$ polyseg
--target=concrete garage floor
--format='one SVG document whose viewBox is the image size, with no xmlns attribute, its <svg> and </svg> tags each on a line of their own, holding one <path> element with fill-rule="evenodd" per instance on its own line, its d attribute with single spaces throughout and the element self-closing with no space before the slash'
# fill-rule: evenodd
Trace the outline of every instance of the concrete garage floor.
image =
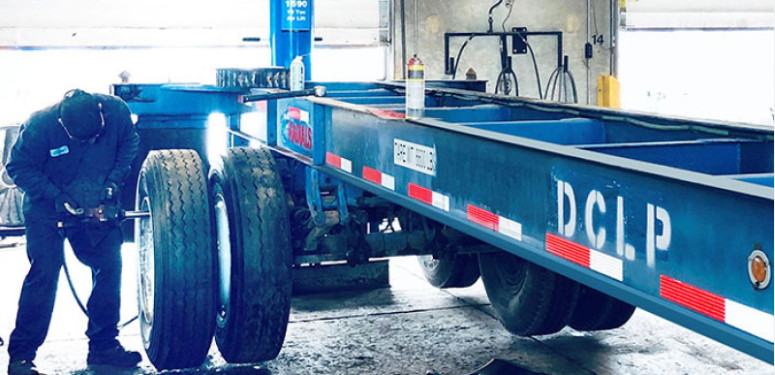
<svg viewBox="0 0 775 375">
<path fill-rule="evenodd" d="M 443 291 L 432 288 L 425 282 L 414 258 L 391 261 L 391 288 L 365 292 L 350 292 L 295 298 L 286 344 L 279 358 L 273 361 L 249 366 L 227 366 L 213 345 L 208 361 L 203 368 L 170 373 L 201 374 L 423 374 L 431 370 L 447 375 L 467 374 L 493 358 L 507 359 L 538 372 L 560 375 L 579 374 L 773 374 L 773 367 L 640 310 L 624 328 L 608 332 L 582 333 L 567 329 L 554 336 L 534 338 L 518 338 L 506 333 L 494 317 L 480 282 L 468 289 Z M 86 369 L 87 340 L 84 335 L 87 320 L 78 309 L 62 276 L 52 325 L 48 339 L 39 352 L 36 362 L 43 372 L 57 374 L 114 374 L 110 369 Z M 0 335 L 6 342 L 13 328 L 19 291 L 28 265 L 23 247 L 0 250 Z M 130 244 L 124 247 L 125 263 L 122 320 L 132 317 L 136 311 L 135 274 L 136 253 Z M 87 298 L 90 286 L 89 271 L 77 262 L 68 249 L 68 260 L 81 296 Z M 121 332 L 121 341 L 129 348 L 140 350 L 142 346 L 136 322 Z M 140 368 L 122 374 L 155 374 L 152 367 L 146 359 Z M 0 373 L 6 370 L 8 359 L 6 348 L 0 349 Z"/>
</svg>

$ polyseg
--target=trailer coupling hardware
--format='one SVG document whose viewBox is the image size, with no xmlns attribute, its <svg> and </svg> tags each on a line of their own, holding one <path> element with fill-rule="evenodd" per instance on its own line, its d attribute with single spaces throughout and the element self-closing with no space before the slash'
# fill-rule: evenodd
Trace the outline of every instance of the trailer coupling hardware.
<svg viewBox="0 0 775 375">
<path fill-rule="evenodd" d="M 238 101 L 243 104 L 253 102 L 282 99 L 294 98 L 310 96 L 321 97 L 326 96 L 326 88 L 323 86 L 315 86 L 314 88 L 301 90 L 272 93 L 267 93 L 247 95 L 243 95 L 238 98 Z"/>
</svg>

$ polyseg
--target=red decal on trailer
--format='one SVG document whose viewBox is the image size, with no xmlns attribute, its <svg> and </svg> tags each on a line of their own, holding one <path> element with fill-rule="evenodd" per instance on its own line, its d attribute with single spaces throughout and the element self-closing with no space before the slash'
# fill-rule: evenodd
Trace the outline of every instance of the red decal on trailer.
<svg viewBox="0 0 775 375">
<path fill-rule="evenodd" d="M 406 116 L 402 113 L 388 110 L 381 109 L 377 109 L 369 108 L 369 112 L 382 119 L 404 119 L 405 117 Z"/>
<path fill-rule="evenodd" d="M 418 185 L 409 182 L 408 187 L 408 195 L 411 197 L 421 201 L 428 204 L 433 204 L 433 192 L 429 189 L 424 188 Z"/>
<path fill-rule="evenodd" d="M 294 121 L 288 121 L 288 130 L 289 140 L 293 143 L 298 145 L 308 150 L 312 150 L 312 129 L 308 125 Z"/>
<path fill-rule="evenodd" d="M 590 253 L 589 249 L 580 245 L 552 234 L 546 234 L 546 247 L 547 251 L 585 267 L 590 269 Z"/>
<path fill-rule="evenodd" d="M 725 299 L 722 297 L 664 275 L 660 275 L 660 296 L 666 299 L 722 322 L 725 322 Z"/>
<path fill-rule="evenodd" d="M 495 214 L 470 204 L 467 204 L 467 216 L 468 220 L 493 230 L 498 231 L 499 217 Z"/>
<path fill-rule="evenodd" d="M 326 163 L 335 167 L 340 168 L 341 168 L 341 158 L 337 155 L 327 152 L 326 155 Z"/>
<path fill-rule="evenodd" d="M 382 173 L 375 169 L 368 167 L 364 166 L 363 169 L 363 178 L 374 183 L 378 184 L 382 184 Z"/>
<path fill-rule="evenodd" d="M 298 108 L 292 107 L 288 107 L 287 112 L 289 117 L 297 120 L 301 120 L 301 110 Z"/>
</svg>

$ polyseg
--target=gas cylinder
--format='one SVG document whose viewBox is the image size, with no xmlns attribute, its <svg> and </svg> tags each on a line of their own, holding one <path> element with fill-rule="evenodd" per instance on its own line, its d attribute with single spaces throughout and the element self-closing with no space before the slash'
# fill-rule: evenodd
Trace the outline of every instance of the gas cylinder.
<svg viewBox="0 0 775 375">
<path fill-rule="evenodd" d="M 411 119 L 418 119 L 424 117 L 425 89 L 425 80 L 424 76 L 425 68 L 420 58 L 414 55 L 407 64 L 407 77 L 405 85 L 406 99 L 406 112 L 405 117 Z"/>
</svg>

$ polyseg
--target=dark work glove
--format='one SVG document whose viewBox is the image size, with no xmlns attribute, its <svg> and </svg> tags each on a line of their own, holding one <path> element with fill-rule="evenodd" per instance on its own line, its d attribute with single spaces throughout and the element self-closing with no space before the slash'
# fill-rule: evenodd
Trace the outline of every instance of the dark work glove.
<svg viewBox="0 0 775 375">
<path fill-rule="evenodd" d="M 112 181 L 108 180 L 104 183 L 102 190 L 101 196 L 100 198 L 103 203 L 114 203 L 118 201 L 119 193 L 119 185 Z"/>
<path fill-rule="evenodd" d="M 55 207 L 57 214 L 64 216 L 70 215 L 79 216 L 83 214 L 84 212 L 83 208 L 80 208 L 78 204 L 66 193 L 60 193 L 55 199 Z"/>
</svg>

